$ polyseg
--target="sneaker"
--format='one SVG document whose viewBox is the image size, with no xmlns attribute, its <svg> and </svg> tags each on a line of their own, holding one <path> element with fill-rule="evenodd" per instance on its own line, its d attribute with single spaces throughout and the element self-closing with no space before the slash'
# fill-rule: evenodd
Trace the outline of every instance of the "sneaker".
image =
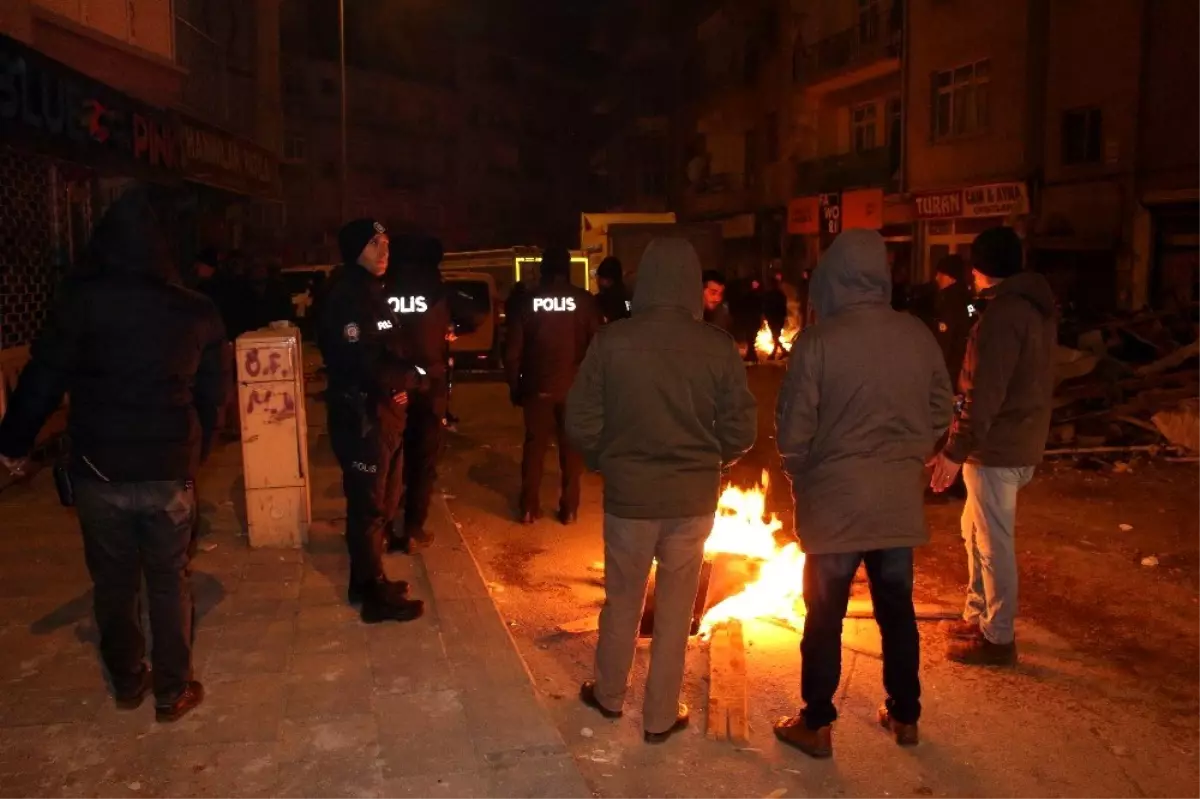
<svg viewBox="0 0 1200 799">
<path fill-rule="evenodd" d="M 173 701 L 156 703 L 156 720 L 161 723 L 168 723 L 177 721 L 197 707 L 204 700 L 204 690 L 202 684 L 197 681 L 190 681 L 179 695 Z"/>
<path fill-rule="evenodd" d="M 916 746 L 919 742 L 919 731 L 917 723 L 907 724 L 898 721 L 892 718 L 886 704 L 878 709 L 878 719 L 881 726 L 892 734 L 897 744 L 901 746 Z"/>
<path fill-rule="evenodd" d="M 1017 664 L 1017 650 L 1015 640 L 1007 644 L 996 644 L 980 635 L 970 640 L 951 641 L 947 651 L 947 658 L 952 661 L 968 665 L 1011 667 Z"/>
<path fill-rule="evenodd" d="M 660 744 L 666 742 L 674 734 L 687 728 L 690 720 L 690 714 L 687 705 L 679 702 L 676 720 L 667 730 L 660 732 L 656 732 L 644 731 L 644 741 L 649 744 Z"/>
<path fill-rule="evenodd" d="M 815 759 L 825 759 L 832 756 L 831 724 L 817 729 L 810 729 L 805 723 L 800 714 L 795 716 L 782 718 L 774 724 L 774 733 L 777 739 L 784 743 L 797 749 Z"/>
</svg>

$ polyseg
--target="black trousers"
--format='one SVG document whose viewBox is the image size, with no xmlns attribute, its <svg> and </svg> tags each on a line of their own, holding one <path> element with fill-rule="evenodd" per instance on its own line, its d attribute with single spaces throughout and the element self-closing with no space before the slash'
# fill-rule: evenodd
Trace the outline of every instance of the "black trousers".
<svg viewBox="0 0 1200 799">
<path fill-rule="evenodd" d="M 920 716 L 919 639 L 912 596 L 913 582 L 913 552 L 910 547 L 856 553 L 806 555 L 803 590 L 807 611 L 801 643 L 801 693 L 805 706 L 801 713 L 808 728 L 818 729 L 831 723 L 838 717 L 833 701 L 840 680 L 843 624 L 853 579 L 860 562 L 865 562 L 875 615 L 882 638 L 883 678 L 889 712 L 900 723 L 915 723 Z"/>
<path fill-rule="evenodd" d="M 76 505 L 82 529 L 86 562 L 94 585 L 94 611 L 100 635 L 101 654 L 116 693 L 127 693 L 137 688 L 144 667 L 145 643 L 140 610 L 141 582 L 146 581 L 152 639 L 153 692 L 161 703 L 175 700 L 191 679 L 194 615 L 188 554 L 197 508 L 192 482 L 172 481 L 113 483 L 75 476 Z"/>
<path fill-rule="evenodd" d="M 328 406 L 328 422 L 332 445 L 342 471 L 343 487 L 347 503 L 346 543 L 350 562 L 350 584 L 358 587 L 385 580 L 383 561 L 391 523 L 400 502 L 405 414 L 400 407 L 375 415 L 365 432 L 360 414 L 347 404 L 332 398 Z"/>
<path fill-rule="evenodd" d="M 534 396 L 523 401 L 525 432 L 522 466 L 521 512 L 534 512 L 540 507 L 540 490 L 544 467 L 545 455 L 553 438 L 558 448 L 561 474 L 560 510 L 573 513 L 577 511 L 580 503 L 580 481 L 583 470 L 582 456 L 568 443 L 565 433 L 565 401 L 550 397 Z"/>
<path fill-rule="evenodd" d="M 443 439 L 443 418 L 447 409 L 445 389 L 435 386 L 431 391 L 412 395 L 409 404 L 404 436 L 404 527 L 406 535 L 418 534 L 423 531 L 428 517 L 432 494 L 437 478 L 437 467 Z"/>
</svg>

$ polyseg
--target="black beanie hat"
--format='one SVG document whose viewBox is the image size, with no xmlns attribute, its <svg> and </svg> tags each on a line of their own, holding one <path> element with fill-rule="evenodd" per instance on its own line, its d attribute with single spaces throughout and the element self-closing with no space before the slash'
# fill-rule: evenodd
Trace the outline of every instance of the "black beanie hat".
<svg viewBox="0 0 1200 799">
<path fill-rule="evenodd" d="M 971 247 L 972 268 L 989 277 L 1003 279 L 1013 276 L 1021 271 L 1023 258 L 1021 240 L 1013 229 L 1008 227 L 998 227 L 983 231 L 974 240 Z"/>
<path fill-rule="evenodd" d="M 569 251 L 564 248 L 549 248 L 542 254 L 541 265 L 541 278 L 545 280 L 569 276 L 571 257 Z"/>
<path fill-rule="evenodd" d="M 386 229 L 376 220 L 368 218 L 360 218 L 347 223 L 341 229 L 338 234 L 338 243 L 342 261 L 346 265 L 357 263 L 359 257 L 366 246 L 376 234 L 386 233 Z"/>
<path fill-rule="evenodd" d="M 623 281 L 623 267 L 621 261 L 615 256 L 607 256 L 600 263 L 596 271 L 597 278 L 609 280 L 613 281 L 614 283 Z"/>
<path fill-rule="evenodd" d="M 957 281 L 961 281 L 965 279 L 967 271 L 966 263 L 960 255 L 954 254 L 950 254 L 940 259 L 936 266 L 936 273 L 945 274 Z"/>
</svg>

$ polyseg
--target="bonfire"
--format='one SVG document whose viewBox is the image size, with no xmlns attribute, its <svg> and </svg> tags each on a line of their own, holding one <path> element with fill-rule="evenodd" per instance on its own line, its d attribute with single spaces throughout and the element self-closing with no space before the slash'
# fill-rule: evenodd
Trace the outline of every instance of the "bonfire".
<svg viewBox="0 0 1200 799">
<path fill-rule="evenodd" d="M 726 598 L 708 610 L 701 621 L 699 634 L 706 637 L 716 625 L 733 620 L 767 619 L 777 621 L 798 630 L 802 628 L 804 613 L 802 594 L 804 555 L 795 541 L 779 546 L 774 535 L 783 527 L 776 514 L 766 515 L 765 508 L 769 477 L 764 470 L 760 484 L 746 491 L 729 485 L 721 494 L 712 532 L 705 545 L 706 558 L 711 560 L 720 555 L 739 556 L 750 563 L 752 575 L 740 592 Z"/>
</svg>

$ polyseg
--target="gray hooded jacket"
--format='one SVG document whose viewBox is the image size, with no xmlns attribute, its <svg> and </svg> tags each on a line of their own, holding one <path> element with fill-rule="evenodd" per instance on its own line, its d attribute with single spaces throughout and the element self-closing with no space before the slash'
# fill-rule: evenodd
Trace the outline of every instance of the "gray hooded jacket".
<svg viewBox="0 0 1200 799">
<path fill-rule="evenodd" d="M 693 246 L 682 238 L 659 238 L 648 244 L 640 264 L 632 305 L 632 317 L 605 325 L 593 339 L 568 397 L 566 423 L 568 438 L 582 453 L 589 468 L 600 471 L 605 479 L 605 511 L 621 518 L 658 519 L 701 516 L 716 513 L 722 469 L 743 456 L 754 443 L 757 427 L 756 402 L 747 385 L 746 370 L 728 333 L 702 321 L 701 268 Z"/>
<path fill-rule="evenodd" d="M 842 233 L 823 257 L 812 278 L 810 297 L 817 315 L 817 324 L 806 327 L 793 349 L 776 408 L 777 444 L 794 494 L 796 531 L 805 552 L 816 554 L 841 553 L 920 545 L 928 540 L 923 511 L 924 462 L 951 421 L 953 401 L 951 385 L 939 346 L 928 329 L 916 318 L 890 308 L 891 285 L 884 242 L 875 231 L 853 230 Z"/>
</svg>

